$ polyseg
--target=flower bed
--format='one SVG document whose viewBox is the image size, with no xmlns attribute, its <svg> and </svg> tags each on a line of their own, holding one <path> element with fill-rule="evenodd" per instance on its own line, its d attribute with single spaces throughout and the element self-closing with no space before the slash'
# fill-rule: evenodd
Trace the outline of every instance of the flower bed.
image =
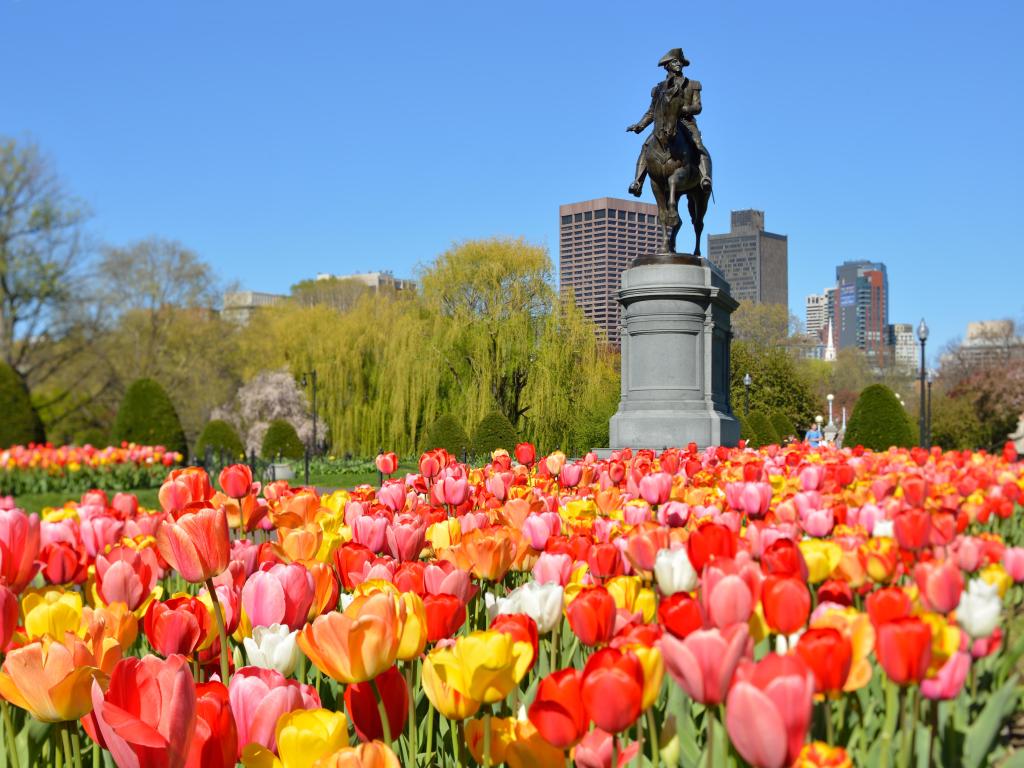
<svg viewBox="0 0 1024 768">
<path fill-rule="evenodd" d="M 55 492 L 79 494 L 90 489 L 119 490 L 158 487 L 165 477 L 168 469 L 184 460 L 180 453 L 166 451 L 162 446 L 144 446 L 127 444 L 100 448 L 90 446 L 17 445 L 0 451 L 0 494 L 16 495 Z"/>
<path fill-rule="evenodd" d="M 608 461 L 535 455 L 524 445 L 482 467 L 465 467 L 441 450 L 423 454 L 416 473 L 326 496 L 281 482 L 260 487 L 241 464 L 223 469 L 215 487 L 202 469 L 173 470 L 160 489 L 161 510 L 140 510 L 131 495 L 94 493 L 38 517 L 7 509 L 0 518 L 0 639 L 6 652 L 0 675 L 7 746 L 33 764 L 101 764 L 106 749 L 117 765 L 260 766 L 550 766 L 669 765 L 700 766 L 997 765 L 1014 751 L 1004 732 L 1021 698 L 1018 666 L 1024 647 L 1020 610 L 1024 577 L 1021 520 L 1024 467 L 1010 448 L 1003 454 L 784 448 L 618 452 Z"/>
</svg>

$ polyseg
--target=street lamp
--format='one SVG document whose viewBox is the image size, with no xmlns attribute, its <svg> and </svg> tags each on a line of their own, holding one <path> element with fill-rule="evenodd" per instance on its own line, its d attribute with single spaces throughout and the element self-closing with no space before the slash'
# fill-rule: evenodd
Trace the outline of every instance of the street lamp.
<svg viewBox="0 0 1024 768">
<path fill-rule="evenodd" d="M 927 441 L 930 448 L 932 440 L 932 385 L 936 375 L 935 370 L 929 370 L 927 376 L 927 409 L 926 413 L 927 417 Z"/>
<path fill-rule="evenodd" d="M 833 415 L 833 407 L 834 395 L 830 393 L 827 394 L 828 408 L 829 414 L 828 423 L 831 424 L 834 422 Z"/>
<path fill-rule="evenodd" d="M 925 352 L 927 339 L 929 330 L 923 317 L 917 329 L 917 336 L 921 346 L 920 369 L 920 413 L 919 422 L 920 442 L 923 448 L 930 448 L 927 432 L 926 409 L 926 356 Z"/>
<path fill-rule="evenodd" d="M 753 380 L 748 371 L 744 376 L 742 381 L 745 389 L 744 410 L 744 417 L 748 416 L 749 412 L 749 390 Z"/>
<path fill-rule="evenodd" d="M 314 368 L 312 371 L 302 373 L 300 384 L 304 389 L 310 381 L 312 385 L 312 450 L 317 451 L 317 372 Z M 308 459 L 309 451 L 307 451 L 307 458 L 305 464 L 305 484 L 309 485 L 309 463 Z"/>
</svg>

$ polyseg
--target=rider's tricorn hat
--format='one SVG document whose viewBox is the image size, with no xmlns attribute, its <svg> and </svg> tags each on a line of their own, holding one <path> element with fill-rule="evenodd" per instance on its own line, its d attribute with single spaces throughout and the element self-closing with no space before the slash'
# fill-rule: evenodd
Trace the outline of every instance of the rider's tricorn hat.
<svg viewBox="0 0 1024 768">
<path fill-rule="evenodd" d="M 677 60 L 684 66 L 689 66 L 690 62 L 685 57 L 681 48 L 673 48 L 666 53 L 658 62 L 658 66 L 663 66 L 673 60 Z"/>
</svg>

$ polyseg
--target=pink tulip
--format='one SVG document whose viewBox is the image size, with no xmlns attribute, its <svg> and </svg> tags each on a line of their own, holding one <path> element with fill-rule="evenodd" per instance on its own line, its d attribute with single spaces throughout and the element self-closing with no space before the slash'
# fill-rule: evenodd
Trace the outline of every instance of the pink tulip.
<svg viewBox="0 0 1024 768">
<path fill-rule="evenodd" d="M 957 652 L 950 656 L 940 669 L 934 678 L 927 678 L 921 682 L 921 694 L 927 698 L 934 700 L 951 700 L 957 697 L 963 688 L 971 663 L 971 658 L 969 654 L 962 652 Z"/>
<path fill-rule="evenodd" d="M 43 520 L 40 524 L 40 548 L 44 549 L 52 544 L 67 543 L 75 549 L 81 542 L 78 523 L 74 519 L 66 518 L 60 521 L 52 522 Z"/>
<path fill-rule="evenodd" d="M 138 513 L 139 505 L 137 497 L 133 494 L 129 493 L 120 492 L 116 494 L 111 502 L 111 507 L 119 513 L 123 518 L 134 518 Z"/>
<path fill-rule="evenodd" d="M 305 625 L 309 609 L 315 594 L 315 587 L 312 576 L 303 565 L 289 564 L 264 565 L 262 570 L 255 572 L 247 580 L 241 592 L 242 605 L 253 626 L 287 625 L 291 630 L 298 630 Z"/>
<path fill-rule="evenodd" d="M 874 530 L 875 525 L 879 520 L 883 520 L 885 516 L 882 510 L 874 504 L 866 504 L 861 507 L 851 507 L 848 513 L 848 523 L 851 525 L 859 525 L 863 527 L 870 533 Z"/>
<path fill-rule="evenodd" d="M 657 517 L 659 524 L 670 527 L 680 527 L 685 526 L 690 514 L 690 505 L 676 501 L 669 501 L 658 506 Z"/>
<path fill-rule="evenodd" d="M 1024 547 L 1009 547 L 1004 550 L 1002 561 L 1007 574 L 1017 583 L 1024 581 Z"/>
<path fill-rule="evenodd" d="M 381 553 L 384 549 L 386 541 L 386 533 L 389 521 L 385 517 L 373 515 L 363 515 L 354 520 L 352 526 L 352 540 L 366 547 L 375 553 Z"/>
<path fill-rule="evenodd" d="M 825 467 L 819 464 L 807 465 L 800 471 L 799 478 L 802 490 L 807 491 L 816 491 L 821 489 L 825 474 Z"/>
<path fill-rule="evenodd" d="M 649 506 L 645 503 L 634 501 L 623 507 L 623 514 L 624 520 L 627 525 L 639 525 L 651 519 L 651 511 Z"/>
<path fill-rule="evenodd" d="M 570 488 L 578 485 L 582 477 L 583 470 L 583 466 L 576 463 L 565 464 L 562 468 L 559 474 L 559 482 L 562 487 Z"/>
<path fill-rule="evenodd" d="M 571 557 L 564 553 L 558 553 L 542 552 L 538 558 L 532 570 L 532 575 L 537 582 L 543 584 L 557 584 L 564 586 L 568 583 L 571 576 L 573 562 Z"/>
<path fill-rule="evenodd" d="M 533 548 L 539 550 L 543 550 L 548 540 L 552 534 L 551 529 L 547 521 L 537 514 L 530 514 L 523 523 L 522 532 Z"/>
<path fill-rule="evenodd" d="M 93 558 L 120 539 L 124 526 L 124 522 L 115 518 L 107 516 L 94 516 L 80 524 L 80 531 L 83 544 L 89 556 Z"/>
<path fill-rule="evenodd" d="M 95 560 L 96 590 L 103 602 L 108 605 L 115 602 L 124 602 L 132 612 L 139 608 L 151 594 L 159 577 L 159 565 L 152 547 L 139 550 L 125 546 L 116 546 L 105 554 L 98 555 Z"/>
<path fill-rule="evenodd" d="M 424 585 L 428 594 L 448 594 L 456 596 L 465 606 L 479 589 L 473 584 L 469 573 L 457 568 L 447 562 L 442 565 L 429 564 L 424 569 Z"/>
<path fill-rule="evenodd" d="M 666 632 L 658 642 L 668 672 L 691 698 L 706 705 L 720 704 L 725 698 L 740 660 L 746 652 L 749 636 L 747 624 L 736 624 L 724 631 L 716 629 L 696 630 L 681 640 Z"/>
<path fill-rule="evenodd" d="M 639 484 L 640 495 L 651 505 L 658 505 L 668 501 L 669 499 L 672 487 L 672 476 L 665 472 L 656 472 L 645 476 L 640 479 Z"/>
<path fill-rule="evenodd" d="M 229 683 L 229 699 L 237 730 L 239 755 L 245 746 L 251 743 L 257 743 L 272 751 L 276 750 L 275 726 L 279 717 L 285 713 L 300 709 L 318 709 L 322 705 L 315 688 L 284 677 L 277 670 L 253 667 L 245 667 L 236 671 Z"/>
<path fill-rule="evenodd" d="M 955 551 L 958 565 L 961 570 L 970 573 L 977 571 L 981 566 L 984 553 L 984 546 L 982 541 L 976 537 L 968 536 L 963 536 L 956 539 L 953 544 Z"/>
<path fill-rule="evenodd" d="M 387 548 L 391 555 L 400 562 L 406 562 L 417 560 L 424 546 L 425 540 L 426 522 L 419 518 L 410 516 L 400 521 L 396 521 L 387 527 L 386 534 Z"/>
<path fill-rule="evenodd" d="M 40 549 L 40 528 L 38 515 L 26 515 L 22 510 L 0 510 L 0 577 L 13 592 L 20 593 L 34 577 L 39 567 L 37 560 Z"/>
<path fill-rule="evenodd" d="M 367 507 L 362 502 L 356 501 L 350 501 L 346 503 L 344 515 L 345 524 L 350 527 L 353 527 L 356 520 L 368 514 Z"/>
<path fill-rule="evenodd" d="M 770 483 L 745 483 L 741 494 L 739 509 L 749 517 L 755 518 L 764 516 L 769 508 L 772 496 L 772 488 Z"/>
<path fill-rule="evenodd" d="M 818 537 L 823 537 L 828 535 L 832 530 L 834 526 L 834 517 L 831 508 L 821 509 L 810 510 L 806 513 L 801 515 L 801 525 L 803 529 L 809 536 Z"/>
<path fill-rule="evenodd" d="M 928 610 L 944 614 L 952 611 L 957 607 L 964 584 L 961 572 L 957 565 L 949 560 L 940 562 L 921 562 L 916 565 L 913 574 L 923 602 Z"/>
<path fill-rule="evenodd" d="M 377 494 L 378 500 L 393 512 L 398 512 L 404 509 L 406 500 L 406 487 L 404 481 L 400 480 L 393 480 L 391 481 L 386 481 Z"/>
<path fill-rule="evenodd" d="M 436 503 L 454 507 L 462 505 L 469 497 L 470 490 L 468 480 L 464 477 L 458 477 L 446 476 L 437 481 L 434 485 L 431 492 L 433 499 Z"/>
<path fill-rule="evenodd" d="M 617 737 L 599 728 L 595 728 L 586 733 L 573 750 L 576 768 L 611 768 L 613 745 L 612 739 Z M 623 748 L 620 741 L 618 745 L 618 755 L 616 768 L 629 765 L 639 751 L 639 744 L 634 740 Z"/>
<path fill-rule="evenodd" d="M 489 476 L 486 481 L 486 485 L 488 492 L 500 501 L 504 501 L 506 497 L 508 487 L 501 473 Z"/>
<path fill-rule="evenodd" d="M 463 535 L 480 528 L 483 528 L 489 524 L 489 519 L 487 513 L 482 512 L 467 512 L 459 517 L 460 527 Z"/>
<path fill-rule="evenodd" d="M 811 718 L 814 687 L 813 673 L 799 656 L 770 654 L 757 663 L 747 662 L 739 666 L 726 702 L 726 725 L 729 736 L 740 755 L 755 768 L 782 768 L 793 763 L 802 749 Z"/>
<path fill-rule="evenodd" d="M 737 623 L 747 623 L 758 600 L 760 592 L 760 573 L 757 565 L 750 561 L 741 564 L 737 561 L 726 558 L 717 558 L 706 566 L 702 578 L 701 595 L 706 616 L 712 625 L 722 629 Z"/>
</svg>

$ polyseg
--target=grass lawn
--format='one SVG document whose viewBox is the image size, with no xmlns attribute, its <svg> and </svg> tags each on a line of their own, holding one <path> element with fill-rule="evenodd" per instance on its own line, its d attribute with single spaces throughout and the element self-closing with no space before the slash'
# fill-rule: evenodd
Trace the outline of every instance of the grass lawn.
<svg viewBox="0 0 1024 768">
<path fill-rule="evenodd" d="M 81 496 L 62 492 L 50 492 L 52 493 L 28 494 L 15 497 L 15 505 L 27 512 L 39 513 L 46 507 L 59 507 L 69 500 L 77 500 Z M 137 496 L 140 506 L 151 509 L 159 507 L 157 496 L 159 488 L 148 488 L 129 491 Z M 112 498 L 115 492 L 108 491 L 108 497 Z"/>
</svg>

